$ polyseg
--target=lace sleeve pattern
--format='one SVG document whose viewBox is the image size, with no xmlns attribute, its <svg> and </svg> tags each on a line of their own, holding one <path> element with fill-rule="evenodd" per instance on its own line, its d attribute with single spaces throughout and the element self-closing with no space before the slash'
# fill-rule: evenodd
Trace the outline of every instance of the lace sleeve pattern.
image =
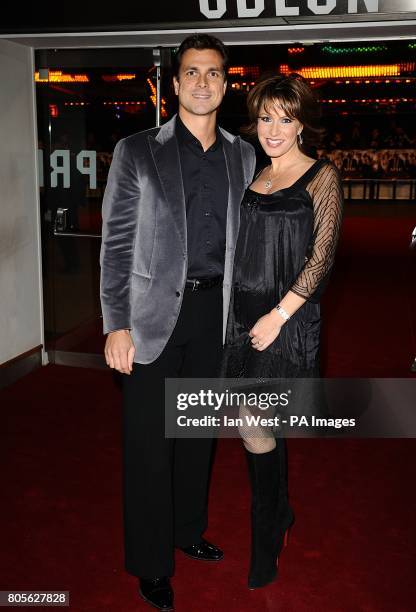
<svg viewBox="0 0 416 612">
<path fill-rule="evenodd" d="M 313 234 L 309 257 L 290 290 L 299 296 L 308 300 L 313 296 L 313 302 L 321 294 L 324 288 L 334 261 L 336 248 L 341 225 L 343 204 L 343 194 L 340 175 L 333 164 L 328 163 L 323 165 L 305 187 L 312 198 L 314 211 L 314 221 Z"/>
</svg>

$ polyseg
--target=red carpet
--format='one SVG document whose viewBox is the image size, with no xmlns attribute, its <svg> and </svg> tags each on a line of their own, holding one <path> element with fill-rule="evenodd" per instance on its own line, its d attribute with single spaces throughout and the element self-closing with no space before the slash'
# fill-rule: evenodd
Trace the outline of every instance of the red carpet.
<svg viewBox="0 0 416 612">
<path fill-rule="evenodd" d="M 219 440 L 210 498 L 210 524 L 207 536 L 225 548 L 225 561 L 214 565 L 189 560 L 178 553 L 175 586 L 177 612 L 385 612 L 409 612 L 415 603 L 415 502 L 414 469 L 416 450 L 415 440 L 293 440 L 288 440 L 291 497 L 297 518 L 287 549 L 282 554 L 279 581 L 263 590 L 251 592 L 246 587 L 249 544 L 249 500 L 245 461 L 239 441 Z M 120 455 L 120 397 L 110 372 L 49 366 L 0 392 L 2 424 L 0 445 L 2 476 L 0 589 L 70 590 L 72 611 L 121 611 L 151 610 L 136 596 L 136 581 L 123 571 L 122 546 Z"/>
<path fill-rule="evenodd" d="M 416 217 L 348 217 L 344 218 L 335 267 L 322 303 L 323 323 L 323 374 L 330 377 L 403 377 L 414 376 L 409 370 L 416 353 L 416 250 L 409 250 L 411 233 L 416 223 Z"/>
<path fill-rule="evenodd" d="M 210 496 L 210 524 L 207 536 L 225 549 L 225 560 L 217 565 L 198 563 L 178 554 L 174 582 L 177 612 L 411 612 L 416 602 L 415 524 L 416 508 L 414 480 L 415 440 L 289 440 L 290 495 L 297 519 L 287 549 L 282 553 L 279 580 L 265 589 L 252 592 L 246 588 L 249 548 L 249 495 L 245 461 L 239 440 L 219 440 Z M 0 448 L 2 475 L 0 590 L 70 590 L 71 611 L 129 612 L 151 610 L 137 598 L 135 579 L 124 573 L 122 556 L 120 395 L 110 372 L 48 366 L 0 392 L 1 419 Z M 416 311 L 415 255 L 407 249 L 415 219 L 348 217 L 344 222 L 337 262 L 324 302 L 323 359 L 326 376 L 394 377 L 413 376 L 408 369 L 416 353 L 415 315 Z M 94 326 L 75 350 L 101 350 L 102 339 Z"/>
</svg>

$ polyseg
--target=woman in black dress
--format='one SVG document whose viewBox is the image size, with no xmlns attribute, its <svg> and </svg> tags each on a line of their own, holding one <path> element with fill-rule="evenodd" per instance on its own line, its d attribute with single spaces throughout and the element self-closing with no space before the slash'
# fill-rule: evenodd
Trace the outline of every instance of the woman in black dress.
<svg viewBox="0 0 416 612">
<path fill-rule="evenodd" d="M 324 159 L 316 160 L 304 153 L 320 131 L 317 122 L 319 117 L 318 106 L 310 87 L 298 74 L 285 77 L 273 77 L 256 84 L 247 98 L 252 133 L 256 135 L 270 162 L 257 176 L 244 195 L 241 207 L 240 231 L 235 254 L 233 287 L 222 373 L 228 377 L 269 378 L 319 378 L 320 298 L 333 263 L 341 220 L 343 199 L 340 177 L 334 165 Z M 252 545 L 249 588 L 261 587 L 274 580 L 277 574 L 277 561 L 287 530 L 293 522 L 293 514 L 288 501 L 286 471 L 286 448 L 284 439 L 267 430 L 253 434 L 250 428 L 240 428 L 246 450 L 252 491 Z M 253 410 L 240 406 L 240 416 Z"/>
</svg>

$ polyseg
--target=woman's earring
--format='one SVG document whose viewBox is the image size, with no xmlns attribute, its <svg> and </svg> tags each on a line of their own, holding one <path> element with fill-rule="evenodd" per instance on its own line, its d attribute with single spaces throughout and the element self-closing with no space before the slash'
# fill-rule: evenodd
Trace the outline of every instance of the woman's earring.
<svg viewBox="0 0 416 612">
<path fill-rule="evenodd" d="M 301 146 L 303 143 L 303 139 L 301 131 L 298 135 L 299 143 Z"/>
</svg>

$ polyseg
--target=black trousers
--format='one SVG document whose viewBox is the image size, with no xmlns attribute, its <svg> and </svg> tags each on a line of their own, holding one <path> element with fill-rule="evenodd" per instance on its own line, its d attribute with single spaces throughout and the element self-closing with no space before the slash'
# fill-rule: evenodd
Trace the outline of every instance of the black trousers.
<svg viewBox="0 0 416 612">
<path fill-rule="evenodd" d="M 213 443 L 213 439 L 165 439 L 164 377 L 217 377 L 222 351 L 222 287 L 214 288 L 196 291 L 185 289 L 181 311 L 173 333 L 160 357 L 149 365 L 134 364 L 132 374 L 123 376 L 123 482 L 125 561 L 126 570 L 133 575 L 148 578 L 174 575 L 174 546 L 188 546 L 199 541 L 207 525 L 207 496 Z"/>
</svg>

